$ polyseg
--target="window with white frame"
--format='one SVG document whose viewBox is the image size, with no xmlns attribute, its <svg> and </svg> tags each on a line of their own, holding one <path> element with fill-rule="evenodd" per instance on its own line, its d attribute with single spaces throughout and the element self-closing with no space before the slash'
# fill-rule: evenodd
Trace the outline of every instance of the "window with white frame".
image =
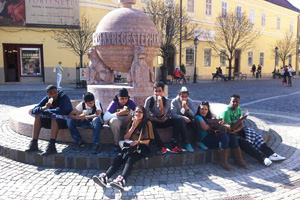
<svg viewBox="0 0 300 200">
<path fill-rule="evenodd" d="M 291 53 L 288 57 L 288 59 L 289 61 L 288 60 L 289 64 L 292 64 L 292 56 Z"/>
<path fill-rule="evenodd" d="M 290 33 L 293 33 L 294 25 L 293 26 L 293 21 L 290 21 Z"/>
<path fill-rule="evenodd" d="M 194 0 L 187 0 L 187 11 L 190 12 L 194 12 Z"/>
<path fill-rule="evenodd" d="M 152 0 L 140 0 L 140 3 L 149 4 L 151 1 Z"/>
<path fill-rule="evenodd" d="M 281 18 L 279 17 L 277 17 L 277 30 L 281 30 L 280 29 Z"/>
<path fill-rule="evenodd" d="M 204 67 L 211 67 L 211 57 L 212 53 L 211 49 L 204 49 Z"/>
<path fill-rule="evenodd" d="M 212 15 L 212 0 L 206 0 L 206 15 Z"/>
<path fill-rule="evenodd" d="M 252 66 L 253 64 L 253 51 L 249 51 L 248 54 L 248 66 Z"/>
<path fill-rule="evenodd" d="M 260 56 L 259 63 L 261 66 L 264 66 L 264 52 L 260 52 Z"/>
<path fill-rule="evenodd" d="M 265 26 L 266 24 L 266 14 L 264 13 L 262 13 L 261 18 L 261 26 Z"/>
<path fill-rule="evenodd" d="M 186 48 L 186 65 L 192 65 L 193 67 L 194 63 L 194 48 Z"/>
<path fill-rule="evenodd" d="M 236 11 L 236 16 L 238 20 L 241 20 L 242 8 L 241 6 L 237 6 Z"/>
<path fill-rule="evenodd" d="M 220 66 L 226 66 L 226 59 L 227 61 L 226 56 L 226 50 L 221 50 L 220 53 Z"/>
<path fill-rule="evenodd" d="M 227 17 L 227 2 L 222 2 L 222 17 L 225 18 Z"/>
<path fill-rule="evenodd" d="M 170 7 L 174 7 L 174 0 L 165 0 L 164 3 L 165 1 L 165 6 Z"/>
<path fill-rule="evenodd" d="M 252 8 L 250 11 L 250 23 L 253 24 L 254 24 L 255 20 L 255 12 Z"/>
</svg>

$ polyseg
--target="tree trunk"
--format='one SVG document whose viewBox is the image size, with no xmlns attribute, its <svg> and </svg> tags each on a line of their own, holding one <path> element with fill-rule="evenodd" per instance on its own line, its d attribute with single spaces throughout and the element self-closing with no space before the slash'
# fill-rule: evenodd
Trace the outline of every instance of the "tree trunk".
<svg viewBox="0 0 300 200">
<path fill-rule="evenodd" d="M 83 54 L 81 54 L 80 57 L 80 68 L 84 67 L 83 66 Z"/>
<path fill-rule="evenodd" d="M 232 63 L 232 59 L 228 59 L 229 65 L 229 69 L 228 80 L 231 80 L 231 75 Z"/>
<path fill-rule="evenodd" d="M 167 75 L 168 71 L 167 62 L 167 57 L 166 56 L 162 57 L 164 58 L 163 61 L 163 66 L 161 68 L 161 78 L 162 80 L 166 85 L 167 81 Z"/>
</svg>

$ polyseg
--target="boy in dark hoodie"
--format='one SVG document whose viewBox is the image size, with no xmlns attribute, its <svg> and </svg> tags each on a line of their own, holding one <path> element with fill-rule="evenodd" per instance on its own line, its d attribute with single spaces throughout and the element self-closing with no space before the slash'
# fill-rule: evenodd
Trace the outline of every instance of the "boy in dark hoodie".
<svg viewBox="0 0 300 200">
<path fill-rule="evenodd" d="M 33 131 L 32 139 L 30 143 L 29 147 L 25 152 L 32 152 L 38 150 L 38 144 L 37 140 L 38 140 L 41 128 L 51 129 L 51 135 L 50 140 L 45 152 L 41 155 L 45 156 L 57 153 L 56 149 L 55 144 L 59 129 L 68 129 L 66 121 L 68 115 L 73 109 L 69 97 L 60 90 L 57 90 L 57 86 L 50 85 L 46 88 L 47 96 L 42 99 L 37 106 L 33 107 L 32 113 L 35 117 Z"/>
</svg>

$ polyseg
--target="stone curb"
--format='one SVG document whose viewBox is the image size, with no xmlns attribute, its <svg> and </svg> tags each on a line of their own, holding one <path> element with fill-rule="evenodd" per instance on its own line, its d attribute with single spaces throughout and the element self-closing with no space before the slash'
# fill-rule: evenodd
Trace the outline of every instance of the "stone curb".
<svg viewBox="0 0 300 200">
<path fill-rule="evenodd" d="M 115 154 L 112 150 L 112 145 L 105 144 L 101 145 L 101 151 L 99 154 L 95 155 L 90 154 L 89 145 L 80 150 L 72 150 L 70 143 L 57 143 L 56 146 L 59 153 L 45 157 L 41 156 L 41 151 L 30 153 L 25 152 L 26 147 L 27 148 L 31 138 L 17 133 L 12 130 L 9 125 L 9 121 L 4 121 L 1 127 L 0 138 L 1 136 L 0 147 L 0 155 L 20 162 L 40 166 L 56 168 L 90 169 L 107 169 L 110 165 Z M 210 150 L 204 151 L 196 147 L 194 153 L 186 153 L 176 154 L 168 153 L 164 155 L 151 155 L 148 160 L 144 159 L 135 164 L 140 168 L 151 168 L 175 166 L 194 165 L 209 162 L 216 162 L 218 153 L 217 150 Z M 254 117 L 249 117 L 249 120 L 245 120 L 245 125 L 254 128 L 264 137 L 265 141 L 269 141 L 269 128 L 264 122 Z M 39 140 L 39 148 L 43 150 L 47 147 L 48 141 Z"/>
</svg>

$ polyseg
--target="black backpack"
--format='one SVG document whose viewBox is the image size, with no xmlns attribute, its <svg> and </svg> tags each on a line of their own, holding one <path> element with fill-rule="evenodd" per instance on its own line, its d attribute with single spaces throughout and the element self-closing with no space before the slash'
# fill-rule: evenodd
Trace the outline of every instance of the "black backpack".
<svg viewBox="0 0 300 200">
<path fill-rule="evenodd" d="M 104 113 L 101 102 L 100 105 L 100 107 L 102 111 L 101 114 L 101 119 L 103 120 Z M 96 112 L 96 106 L 95 103 L 92 109 L 92 114 L 95 114 Z M 82 109 L 85 110 L 86 110 L 86 107 L 84 102 L 82 102 Z"/>
</svg>

